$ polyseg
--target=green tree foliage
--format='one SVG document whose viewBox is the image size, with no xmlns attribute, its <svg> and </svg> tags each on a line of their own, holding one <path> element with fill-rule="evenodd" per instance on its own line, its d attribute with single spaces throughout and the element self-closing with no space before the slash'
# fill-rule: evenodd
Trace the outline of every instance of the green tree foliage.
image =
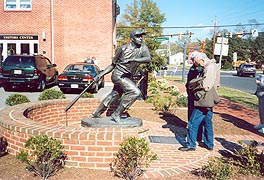
<svg viewBox="0 0 264 180">
<path fill-rule="evenodd" d="M 237 60 L 240 60 L 248 62 L 254 62 L 258 65 L 264 63 L 264 34 L 259 32 L 259 36 L 255 38 L 249 33 L 248 33 L 244 36 L 237 36 L 234 32 L 232 37 L 228 37 L 228 32 L 225 30 L 217 32 L 220 34 L 224 34 L 224 37 L 228 38 L 229 49 L 228 52 L 228 56 L 224 56 L 222 60 L 222 65 L 225 66 L 225 63 L 230 64 L 234 63 L 233 62 L 233 53 L 236 52 L 237 54 Z M 213 42 L 213 37 L 212 39 L 206 38 L 205 41 L 205 52 L 208 56 L 208 57 L 212 58 Z M 215 58 L 218 63 L 219 61 L 219 56 L 215 54 L 214 58 Z"/>
<path fill-rule="evenodd" d="M 117 26 L 118 26 L 117 30 L 118 46 L 120 46 L 125 43 L 128 43 L 130 38 L 129 35 L 132 30 L 136 28 L 140 29 L 144 29 L 147 33 L 146 37 L 144 38 L 145 42 L 149 49 L 152 57 L 152 61 L 147 68 L 150 71 L 158 70 L 160 66 L 167 62 L 166 61 L 165 57 L 160 56 L 154 51 L 159 48 L 161 43 L 155 41 L 155 37 L 162 35 L 162 30 L 161 25 L 166 19 L 164 14 L 160 12 L 159 8 L 158 8 L 156 3 L 151 0 L 135 0 L 129 5 L 127 5 L 125 12 L 119 22 Z"/>
</svg>

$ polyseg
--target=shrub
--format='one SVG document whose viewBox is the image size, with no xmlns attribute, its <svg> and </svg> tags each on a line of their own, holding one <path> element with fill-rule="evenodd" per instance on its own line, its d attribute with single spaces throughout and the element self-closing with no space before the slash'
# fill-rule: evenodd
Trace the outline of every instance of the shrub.
<svg viewBox="0 0 264 180">
<path fill-rule="evenodd" d="M 181 93 L 177 90 L 171 90 L 170 93 L 172 96 L 177 96 Z"/>
<path fill-rule="evenodd" d="M 12 106 L 19 104 L 30 102 L 30 101 L 27 97 L 27 96 L 20 94 L 13 94 L 11 95 L 6 99 L 5 104 Z"/>
<path fill-rule="evenodd" d="M 250 141 L 248 145 L 244 143 L 241 141 L 239 141 L 239 143 L 242 147 L 242 149 L 237 151 L 235 154 L 233 164 L 239 167 L 239 172 L 243 174 L 261 175 L 261 168 L 263 172 L 263 168 L 264 162 L 263 163 L 264 158 L 262 153 L 258 155 L 258 151 L 256 147 L 259 144 L 255 141 Z"/>
<path fill-rule="evenodd" d="M 94 95 L 90 93 L 86 92 L 82 94 L 81 97 L 82 98 L 94 98 Z"/>
<path fill-rule="evenodd" d="M 45 100 L 60 99 L 65 99 L 66 97 L 63 93 L 63 92 L 53 89 L 47 89 L 43 91 L 40 95 L 38 99 L 41 101 L 41 100 Z"/>
<path fill-rule="evenodd" d="M 15 157 L 28 165 L 26 168 L 30 171 L 34 173 L 36 175 L 40 176 L 44 179 L 46 179 L 51 176 L 53 175 L 59 170 L 64 167 L 66 156 L 62 151 L 63 147 L 59 141 L 55 139 L 51 138 L 50 138 L 46 135 L 38 135 L 27 140 L 25 144 L 25 148 L 27 149 L 27 152 L 22 151 Z"/>
<path fill-rule="evenodd" d="M 150 162 L 157 159 L 157 155 L 154 153 L 150 151 L 149 145 L 145 139 L 136 137 L 128 137 L 120 146 L 118 151 L 115 155 L 114 153 L 114 158 L 111 164 L 111 169 L 114 173 L 114 175 L 125 179 L 132 180 L 137 178 L 143 175 L 144 170 L 142 169 L 149 167 Z"/>
<path fill-rule="evenodd" d="M 210 157 L 207 165 L 202 166 L 202 168 L 196 172 L 199 175 L 206 178 L 206 179 L 213 180 L 226 180 L 231 178 L 234 173 L 234 171 L 233 167 L 222 158 L 220 157 Z"/>
<path fill-rule="evenodd" d="M 182 94 L 178 96 L 177 97 L 175 101 L 175 104 L 179 106 L 180 107 L 187 107 L 188 105 L 188 97 L 186 95 Z"/>
<path fill-rule="evenodd" d="M 153 105 L 155 109 L 155 110 L 160 111 L 166 112 L 169 111 L 170 107 L 173 105 L 172 102 L 172 98 L 171 96 L 167 96 L 155 95 L 153 98 Z"/>
</svg>

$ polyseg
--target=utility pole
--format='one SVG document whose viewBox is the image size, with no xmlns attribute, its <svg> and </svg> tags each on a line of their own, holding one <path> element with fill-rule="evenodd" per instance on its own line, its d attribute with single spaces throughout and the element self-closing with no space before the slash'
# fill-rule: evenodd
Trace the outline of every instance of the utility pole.
<svg viewBox="0 0 264 180">
<path fill-rule="evenodd" d="M 215 15 L 214 22 L 214 28 L 213 41 L 212 54 L 212 59 L 214 59 L 214 50 L 215 46 L 216 34 L 216 17 Z"/>
<path fill-rule="evenodd" d="M 184 44 L 184 48 L 183 61 L 182 74 L 182 82 L 184 82 L 185 74 L 185 68 L 186 58 L 187 46 L 187 42 L 185 39 Z"/>
</svg>

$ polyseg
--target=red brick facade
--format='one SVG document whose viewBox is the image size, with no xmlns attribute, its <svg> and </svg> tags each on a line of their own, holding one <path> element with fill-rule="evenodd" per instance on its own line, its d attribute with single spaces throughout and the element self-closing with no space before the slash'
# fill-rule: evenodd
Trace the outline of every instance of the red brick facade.
<svg viewBox="0 0 264 180">
<path fill-rule="evenodd" d="M 125 138 L 132 136 L 145 137 L 147 136 L 147 127 L 123 128 L 117 128 L 104 127 L 100 128 L 80 127 L 80 121 L 84 118 L 88 116 L 99 103 L 99 99 L 93 99 L 81 98 L 66 114 L 64 110 L 69 101 L 60 99 L 54 100 L 40 101 L 37 103 L 26 103 L 11 107 L 1 110 L 0 117 L 0 136 L 4 136 L 8 142 L 8 153 L 15 155 L 24 150 L 24 144 L 29 138 L 41 134 L 45 134 L 58 140 L 63 144 L 65 153 L 67 154 L 67 158 L 66 165 L 72 167 L 76 167 L 96 169 L 102 169 L 109 170 L 109 165 L 113 159 L 113 154 L 117 152 L 119 146 Z"/>
<path fill-rule="evenodd" d="M 1 23 L 0 35 L 38 35 L 38 53 L 42 54 L 46 56 L 56 63 L 60 72 L 67 64 L 79 61 L 83 61 L 90 56 L 96 56 L 99 67 L 105 68 L 109 63 L 113 54 L 113 49 L 116 33 L 115 26 L 114 7 L 113 9 L 114 0 L 91 0 L 87 1 L 79 0 L 63 0 L 59 1 L 49 0 L 32 0 L 32 9 L 28 11 L 9 11 L 4 9 L 4 0 L 0 2 L 0 25 Z M 6 52 L 1 53 L 5 56 Z"/>
</svg>

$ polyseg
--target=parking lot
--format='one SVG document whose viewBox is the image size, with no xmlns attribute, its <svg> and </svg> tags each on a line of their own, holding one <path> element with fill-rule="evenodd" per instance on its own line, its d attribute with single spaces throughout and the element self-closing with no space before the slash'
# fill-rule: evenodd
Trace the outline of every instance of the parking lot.
<svg viewBox="0 0 264 180">
<path fill-rule="evenodd" d="M 30 92 L 22 91 L 6 92 L 1 86 L 0 91 L 0 110 L 6 107 L 7 105 L 5 104 L 6 98 L 12 94 L 22 94 L 28 97 L 28 99 L 32 102 L 37 102 L 40 94 L 42 92 Z M 105 87 L 100 89 L 98 92 L 98 93 L 93 94 L 95 98 L 99 98 L 101 99 L 105 97 L 111 91 L 113 84 L 109 82 L 108 81 L 105 85 Z M 65 94 L 66 98 L 69 99 L 74 99 L 79 94 Z M 55 86 L 51 88 L 54 89 L 58 90 L 60 89 L 56 86 Z"/>
</svg>

